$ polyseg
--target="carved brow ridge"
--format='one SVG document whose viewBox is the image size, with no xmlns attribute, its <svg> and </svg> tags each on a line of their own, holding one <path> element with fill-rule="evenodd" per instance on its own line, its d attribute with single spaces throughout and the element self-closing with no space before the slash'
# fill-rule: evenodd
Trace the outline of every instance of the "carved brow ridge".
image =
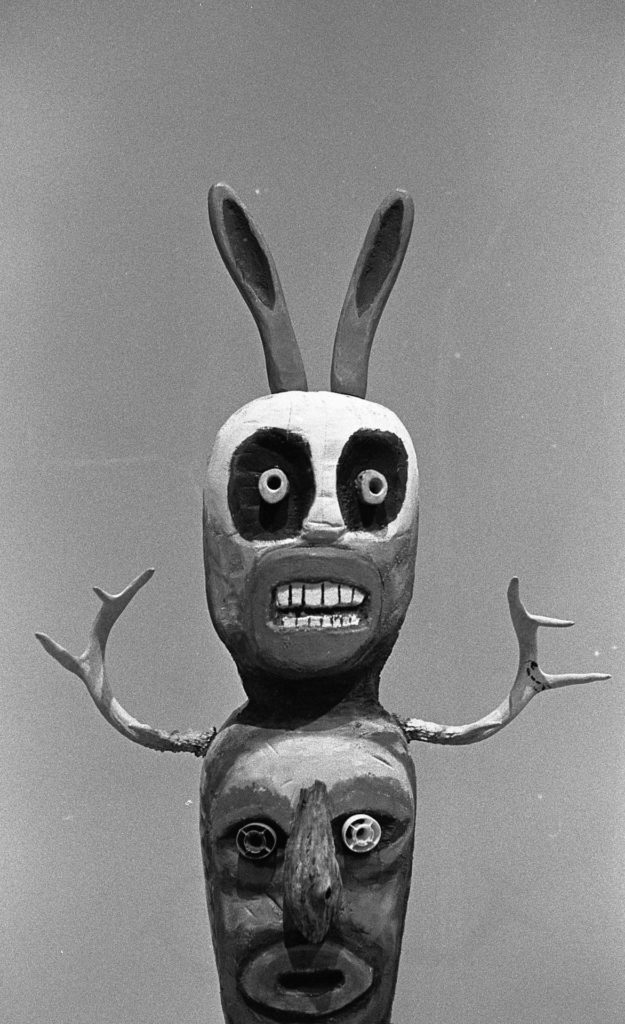
<svg viewBox="0 0 625 1024">
<path fill-rule="evenodd" d="M 363 774 L 348 780 L 342 779 L 328 787 L 328 797 L 333 819 L 348 813 L 357 813 L 361 811 L 390 815 L 398 820 L 411 819 L 413 811 L 404 794 L 393 779 L 386 780 Z M 234 791 L 227 789 L 214 800 L 211 812 L 213 824 L 222 839 L 236 824 L 255 819 L 268 819 L 277 824 L 286 834 L 290 831 L 295 810 L 296 796 L 292 801 L 269 785 L 263 786 L 256 796 L 250 791 L 248 800 L 243 786 Z M 235 792 L 241 795 L 242 799 L 233 801 Z M 224 805 L 223 818 L 220 804 Z"/>
</svg>

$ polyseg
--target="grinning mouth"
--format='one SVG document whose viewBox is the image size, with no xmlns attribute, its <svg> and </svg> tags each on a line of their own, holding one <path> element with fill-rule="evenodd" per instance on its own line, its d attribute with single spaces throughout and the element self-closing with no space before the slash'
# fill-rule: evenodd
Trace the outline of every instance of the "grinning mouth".
<svg viewBox="0 0 625 1024">
<path fill-rule="evenodd" d="M 272 591 L 272 625 L 279 629 L 342 629 L 361 626 L 367 619 L 368 594 L 358 587 L 332 580 L 322 580 L 313 582 L 295 581 L 278 585 Z"/>
</svg>

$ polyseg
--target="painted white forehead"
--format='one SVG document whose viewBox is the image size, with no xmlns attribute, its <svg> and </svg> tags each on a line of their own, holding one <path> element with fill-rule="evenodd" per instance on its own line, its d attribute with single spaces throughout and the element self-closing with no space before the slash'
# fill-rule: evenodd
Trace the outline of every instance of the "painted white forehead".
<svg viewBox="0 0 625 1024">
<path fill-rule="evenodd" d="M 360 398 L 328 392 L 308 392 L 290 391 L 262 397 L 251 402 L 234 413 L 224 424 L 217 435 L 212 460 L 219 462 L 231 455 L 238 445 L 257 430 L 269 427 L 281 428 L 298 434 L 307 439 L 314 453 L 329 456 L 339 440 L 343 444 L 356 430 L 365 429 L 394 432 L 403 442 L 410 460 L 416 459 L 410 436 L 399 418 L 386 407 Z"/>
</svg>

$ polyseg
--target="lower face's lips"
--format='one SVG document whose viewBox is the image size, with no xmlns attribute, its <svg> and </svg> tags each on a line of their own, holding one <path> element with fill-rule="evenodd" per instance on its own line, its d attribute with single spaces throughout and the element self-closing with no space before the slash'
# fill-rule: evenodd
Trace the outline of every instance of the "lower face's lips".
<svg viewBox="0 0 625 1024">
<path fill-rule="evenodd" d="M 240 986 L 248 1002 L 271 1019 L 284 1020 L 312 1020 L 321 1019 L 345 1009 L 369 990 L 373 980 L 373 969 L 350 951 L 333 943 L 325 943 L 319 947 L 302 946 L 286 949 L 281 942 L 252 957 L 241 973 Z"/>
<path fill-rule="evenodd" d="M 270 622 L 275 629 L 329 629 L 334 630 L 360 626 L 366 623 L 367 617 L 368 594 L 363 590 L 344 581 L 332 580 L 295 580 L 277 585 L 272 592 L 271 610 L 272 614 Z"/>
</svg>

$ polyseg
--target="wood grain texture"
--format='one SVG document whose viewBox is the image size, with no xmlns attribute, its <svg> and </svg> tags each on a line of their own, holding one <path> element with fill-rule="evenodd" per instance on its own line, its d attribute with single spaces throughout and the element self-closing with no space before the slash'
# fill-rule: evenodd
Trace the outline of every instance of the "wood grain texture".
<svg viewBox="0 0 625 1024">
<path fill-rule="evenodd" d="M 309 942 L 320 943 L 325 936 L 340 900 L 341 892 L 341 878 L 335 854 L 334 840 L 327 800 L 327 790 L 324 783 L 318 780 L 310 787 L 301 790 L 293 828 L 285 849 L 284 884 L 285 906 L 298 930 Z"/>
</svg>

